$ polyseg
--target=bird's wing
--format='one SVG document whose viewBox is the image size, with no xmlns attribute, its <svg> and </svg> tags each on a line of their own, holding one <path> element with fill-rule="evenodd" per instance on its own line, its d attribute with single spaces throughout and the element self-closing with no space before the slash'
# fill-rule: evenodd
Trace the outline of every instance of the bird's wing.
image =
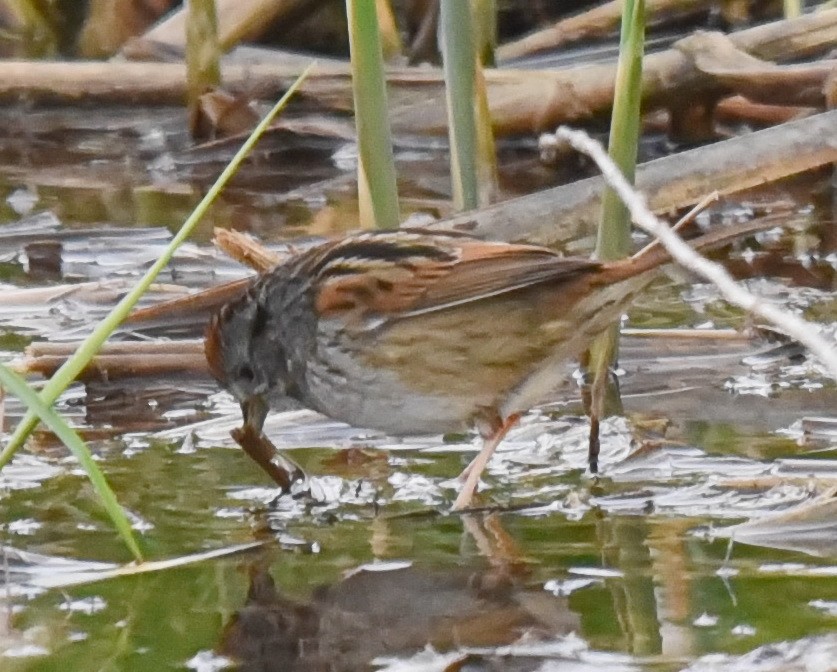
<svg viewBox="0 0 837 672">
<path fill-rule="evenodd" d="M 391 318 L 408 317 L 486 298 L 542 283 L 578 277 L 580 273 L 599 270 L 599 263 L 585 259 L 561 257 L 551 250 L 535 246 L 488 242 L 466 238 L 396 232 L 392 233 L 365 234 L 344 239 L 319 252 L 316 259 L 308 260 L 306 271 L 316 277 L 316 305 L 319 315 L 326 317 L 348 314 Z"/>
</svg>

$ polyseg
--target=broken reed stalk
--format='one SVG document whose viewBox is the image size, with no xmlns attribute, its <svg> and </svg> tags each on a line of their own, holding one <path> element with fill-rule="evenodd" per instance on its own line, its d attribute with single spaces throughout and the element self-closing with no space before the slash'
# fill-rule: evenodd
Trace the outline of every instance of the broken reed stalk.
<svg viewBox="0 0 837 672">
<path fill-rule="evenodd" d="M 247 277 L 208 288 L 193 294 L 148 306 L 132 312 L 125 321 L 128 326 L 141 324 L 145 327 L 154 324 L 168 324 L 186 322 L 197 322 L 200 318 L 242 295 L 253 279 Z M 249 235 L 233 230 L 215 228 L 213 241 L 218 248 L 240 263 L 253 269 L 258 273 L 266 272 L 282 261 L 282 256 L 266 248 Z"/>
<path fill-rule="evenodd" d="M 133 379 L 145 377 L 184 375 L 194 375 L 203 376 L 209 373 L 202 343 L 195 351 L 175 354 L 121 354 L 117 355 L 97 354 L 79 374 L 77 380 L 84 382 L 95 380 L 111 382 L 120 379 Z M 47 377 L 54 374 L 66 361 L 68 357 L 43 355 L 24 363 L 26 374 L 37 374 Z"/>
<path fill-rule="evenodd" d="M 105 344 L 79 375 L 78 379 L 83 381 L 96 380 L 113 380 L 123 378 L 137 378 L 180 374 L 205 376 L 209 374 L 202 339 L 184 339 L 175 341 L 125 341 Z M 46 377 L 52 375 L 78 348 L 80 342 L 36 342 L 27 346 L 24 357 L 12 363 L 11 368 L 21 375 L 37 374 Z M 160 305 L 171 306 L 171 301 Z"/>
<path fill-rule="evenodd" d="M 266 248 L 251 236 L 235 230 L 215 228 L 213 232 L 213 242 L 216 247 L 241 264 L 249 267 L 260 273 L 269 270 L 281 262 L 285 255 L 281 255 Z"/>
<path fill-rule="evenodd" d="M 86 382 L 95 380 L 112 381 L 119 379 L 128 379 L 132 380 L 180 375 L 209 379 L 210 375 L 204 352 L 203 339 L 186 339 L 178 341 L 130 341 L 105 344 L 99 352 L 79 376 L 79 380 Z M 754 333 L 732 329 L 661 329 L 627 328 L 621 330 L 620 336 L 646 340 L 653 339 L 661 343 L 680 342 L 735 342 L 748 343 L 754 340 Z M 77 349 L 79 342 L 54 343 L 50 342 L 37 342 L 28 346 L 24 357 L 11 363 L 8 368 L 21 375 L 39 375 L 47 377 L 53 374 Z M 179 307 L 169 301 L 157 305 L 161 313 L 177 312 Z M 2 406 L 2 390 L 0 386 L 0 409 Z"/>
<path fill-rule="evenodd" d="M 310 0 L 237 0 L 233 2 L 220 2 L 216 6 L 219 45 L 222 51 L 231 50 L 242 42 L 251 41 L 263 31 L 264 27 L 272 24 L 281 25 L 283 21 L 304 10 L 306 5 L 311 5 Z M 122 55 L 126 58 L 138 58 L 142 60 L 149 60 L 148 56 L 161 49 L 169 54 L 182 52 L 185 47 L 185 37 L 189 20 L 189 7 L 183 7 L 168 14 L 143 35 L 128 42 L 122 49 Z"/>
<path fill-rule="evenodd" d="M 48 62 L 9 60 L 0 62 L 0 101 L 75 105 L 80 101 L 121 104 L 181 105 L 185 95 L 185 65 L 173 63 L 107 62 Z M 485 71 L 495 134 L 535 133 L 555 128 L 559 124 L 581 122 L 607 114 L 613 99 L 615 65 L 608 63 L 532 71 L 490 68 Z M 698 59 L 715 45 L 691 39 L 677 43 L 674 47 L 647 55 L 644 60 L 643 97 L 646 110 L 657 109 L 671 104 L 730 92 L 730 82 L 702 70 Z M 714 32 L 705 35 L 728 40 L 733 47 L 761 59 L 785 62 L 820 56 L 832 49 L 837 39 L 837 8 L 786 20 L 777 21 L 722 36 Z M 392 122 L 395 132 L 443 135 L 447 133 L 442 71 L 435 68 L 401 68 L 387 71 Z M 298 64 L 251 63 L 225 63 L 222 70 L 225 87 L 258 93 L 263 98 L 273 98 L 288 88 L 301 69 Z M 350 111 L 353 107 L 349 64 L 329 62 L 323 65 L 305 85 L 304 95 L 331 110 Z M 777 100 L 760 102 L 787 102 L 788 87 L 774 89 Z"/>
<path fill-rule="evenodd" d="M 502 45 L 497 51 L 498 60 L 507 61 L 543 51 L 555 49 L 565 44 L 591 38 L 603 38 L 610 35 L 619 28 L 623 4 L 621 0 L 612 0 L 581 13 L 561 19 L 552 25 Z M 646 15 L 649 21 L 657 19 L 660 14 L 666 19 L 674 21 L 682 21 L 684 17 L 705 12 L 712 7 L 712 0 L 646 0 Z"/>
</svg>

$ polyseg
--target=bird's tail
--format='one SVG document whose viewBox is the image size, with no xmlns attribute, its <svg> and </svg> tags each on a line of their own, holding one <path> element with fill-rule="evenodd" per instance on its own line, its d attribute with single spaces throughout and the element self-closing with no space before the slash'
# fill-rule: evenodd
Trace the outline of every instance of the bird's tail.
<svg viewBox="0 0 837 672">
<path fill-rule="evenodd" d="M 748 221 L 721 228 L 716 228 L 709 232 L 686 241 L 691 248 L 699 252 L 703 252 L 719 248 L 741 238 L 766 230 L 786 225 L 789 219 L 787 213 L 769 215 Z M 607 270 L 613 273 L 610 281 L 617 281 L 637 276 L 673 261 L 671 254 L 659 241 L 655 241 L 630 258 L 605 263 Z"/>
</svg>

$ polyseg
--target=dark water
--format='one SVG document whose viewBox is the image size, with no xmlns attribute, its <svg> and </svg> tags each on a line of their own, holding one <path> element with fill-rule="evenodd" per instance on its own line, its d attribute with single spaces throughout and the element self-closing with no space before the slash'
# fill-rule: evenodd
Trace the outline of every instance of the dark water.
<svg viewBox="0 0 837 672">
<path fill-rule="evenodd" d="M 300 413 L 270 417 L 267 430 L 277 445 L 286 446 L 311 476 L 312 498 L 280 497 L 228 437 L 239 419 L 236 405 L 202 377 L 97 383 L 68 389 L 57 406 L 83 430 L 139 534 L 147 559 L 172 563 L 126 571 L 128 557 L 73 459 L 46 433 L 38 433 L 0 476 L 0 523 L 4 584 L 0 589 L 0 670 L 219 670 L 237 660 L 243 670 L 833 670 L 837 664 L 836 387 L 799 348 L 761 338 L 733 341 L 677 341 L 628 337 L 623 349 L 625 416 L 608 419 L 603 430 L 603 476 L 594 482 L 585 472 L 587 429 L 574 383 L 556 395 L 557 403 L 530 413 L 503 445 L 488 469 L 482 501 L 496 509 L 466 516 L 445 514 L 455 494 L 455 477 L 478 448 L 475 436 L 394 440 Z M 30 341 L 79 339 L 158 253 L 217 170 L 223 157 L 186 150 L 177 112 L 148 117 L 124 111 L 84 126 L 78 116 L 33 112 L 24 138 L 7 129 L 0 148 L 0 195 L 4 196 L 0 232 L 0 355 L 14 361 Z M 275 137 L 271 152 L 247 169 L 153 291 L 150 301 L 243 274 L 208 246 L 211 225 L 232 225 L 277 241 L 350 229 L 354 222 L 353 168 L 333 158 L 345 143 Z M 795 283 L 775 278 L 749 281 L 755 291 L 790 305 L 834 333 L 837 316 L 831 215 L 813 195 L 821 182 L 792 182 L 720 207 L 718 218 L 744 216 L 757 205 L 783 200 L 807 219 L 807 229 L 774 244 L 767 236 L 737 249 L 731 266 L 746 271 L 766 256 L 783 261 Z M 665 276 L 636 304 L 629 327 L 741 327 L 746 319 L 719 300 L 714 289 Z M 448 197 L 442 150 L 424 145 L 399 156 L 410 209 L 440 214 Z M 558 179 L 535 162 L 532 144 L 521 143 L 503 149 L 506 196 L 547 185 Z M 18 290 L 100 281 L 112 283 L 71 294 L 33 297 Z M 7 398 L 4 431 L 14 427 L 22 408 Z"/>
</svg>

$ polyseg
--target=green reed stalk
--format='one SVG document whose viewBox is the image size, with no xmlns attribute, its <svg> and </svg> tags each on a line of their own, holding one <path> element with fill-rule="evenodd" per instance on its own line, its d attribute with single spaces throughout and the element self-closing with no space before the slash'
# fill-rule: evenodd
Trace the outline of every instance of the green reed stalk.
<svg viewBox="0 0 837 672">
<path fill-rule="evenodd" d="M 240 165 L 277 114 L 283 109 L 313 68 L 313 63 L 300 76 L 259 124 L 192 213 L 157 260 L 148 270 L 138 283 L 94 329 L 92 333 L 81 343 L 77 350 L 42 387 L 39 397 L 44 406 L 51 406 L 62 392 L 69 386 L 89 363 L 108 337 L 124 320 L 158 275 L 169 262 L 177 249 L 187 238 L 229 180 L 237 171 Z M 39 414 L 30 406 L 6 446 L 0 454 L 0 469 L 10 461 L 37 423 Z"/>
<path fill-rule="evenodd" d="M 466 210 L 488 205 L 494 193 L 496 181 L 496 158 L 485 84 L 477 56 L 471 3 L 464 0 L 442 0 L 440 14 L 449 135 L 452 189 L 454 205 L 458 210 Z"/>
<path fill-rule="evenodd" d="M 630 182 L 634 181 L 641 115 L 642 63 L 644 48 L 645 0 L 624 0 L 620 41 L 620 48 L 609 140 L 609 155 Z M 608 260 L 622 258 L 631 251 L 631 222 L 629 212 L 612 188 L 607 187 L 603 195 L 601 220 L 599 225 L 596 249 L 597 259 Z M 619 328 L 617 323 L 595 339 L 589 350 L 588 369 L 594 376 L 591 394 L 591 416 L 597 421 L 602 417 L 609 369 L 618 354 Z"/>
<path fill-rule="evenodd" d="M 440 22 L 449 132 L 451 175 L 454 206 L 460 211 L 478 208 L 476 164 L 477 148 L 476 122 L 473 107 L 475 87 L 475 58 L 470 3 L 463 0 L 441 0 Z"/>
<path fill-rule="evenodd" d="M 58 12 L 53 3 L 46 3 L 36 0 L 17 0 L 3 2 L 0 10 L 3 15 L 3 33 L 8 37 L 13 37 L 15 42 L 14 51 L 16 57 L 37 58 L 53 58 L 58 54 L 60 37 L 57 25 Z"/>
<path fill-rule="evenodd" d="M 352 77 L 358 145 L 358 191 L 361 225 L 385 229 L 398 229 L 400 218 L 395 168 L 389 122 L 384 69 L 375 0 L 347 0 L 347 14 L 349 29 Z"/>
<path fill-rule="evenodd" d="M 385 62 L 397 61 L 403 54 L 404 49 L 390 0 L 375 0 L 376 4 L 376 11 L 380 28 L 380 34 L 382 46 L 382 52 Z"/>
<path fill-rule="evenodd" d="M 188 0 L 188 17 L 186 29 L 187 100 L 190 116 L 194 114 L 199 103 L 199 98 L 208 90 L 219 86 L 221 80 L 220 63 L 220 50 L 218 34 L 215 0 Z"/>
<path fill-rule="evenodd" d="M 486 207 L 495 201 L 498 187 L 498 170 L 496 149 L 488 97 L 488 92 L 483 67 L 493 67 L 495 63 L 495 53 L 497 37 L 497 13 L 496 0 L 472 0 L 472 16 L 474 20 L 476 49 L 475 82 L 475 95 L 474 108 L 476 116 L 477 142 L 478 151 L 477 160 L 478 207 Z"/>
<path fill-rule="evenodd" d="M 494 67 L 496 63 L 495 51 L 497 44 L 498 29 L 497 18 L 497 0 L 471 0 L 472 13 L 474 24 L 476 49 L 480 63 L 485 67 Z"/>
<path fill-rule="evenodd" d="M 476 71 L 474 110 L 476 122 L 477 142 L 476 171 L 477 169 L 478 207 L 486 207 L 495 201 L 498 185 L 498 177 L 497 156 L 488 98 L 487 86 L 482 67 L 477 62 Z"/>
<path fill-rule="evenodd" d="M 620 43 L 620 54 L 617 69 L 614 100 L 609 139 L 609 154 L 630 183 L 634 181 L 641 118 L 642 62 L 644 47 L 644 0 L 626 0 L 623 6 L 623 13 Z M 603 196 L 602 211 L 596 247 L 597 257 L 604 260 L 618 259 L 627 255 L 631 248 L 631 223 L 628 211 L 613 189 L 608 187 Z"/>
<path fill-rule="evenodd" d="M 802 1 L 800 0 L 784 0 L 784 15 L 786 19 L 799 17 L 803 14 Z"/>
</svg>

